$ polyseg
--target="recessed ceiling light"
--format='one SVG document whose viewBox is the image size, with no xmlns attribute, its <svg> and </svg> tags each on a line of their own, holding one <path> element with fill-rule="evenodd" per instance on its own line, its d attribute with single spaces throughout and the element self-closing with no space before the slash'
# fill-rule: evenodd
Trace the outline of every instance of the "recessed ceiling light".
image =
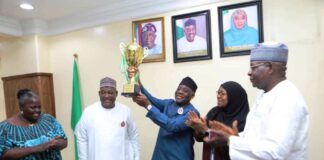
<svg viewBox="0 0 324 160">
<path fill-rule="evenodd" d="M 20 5 L 20 8 L 28 10 L 33 10 L 34 8 L 31 4 L 25 3 L 24 3 Z"/>
</svg>

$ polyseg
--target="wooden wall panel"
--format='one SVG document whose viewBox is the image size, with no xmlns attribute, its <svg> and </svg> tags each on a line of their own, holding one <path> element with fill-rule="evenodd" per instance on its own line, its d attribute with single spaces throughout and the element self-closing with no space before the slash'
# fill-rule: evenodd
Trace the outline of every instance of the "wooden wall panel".
<svg viewBox="0 0 324 160">
<path fill-rule="evenodd" d="M 6 112 L 7 118 L 19 112 L 19 107 L 17 97 L 17 93 L 19 89 L 28 88 L 32 90 L 37 94 L 40 96 L 41 103 L 42 107 L 42 112 L 50 114 L 54 116 L 55 118 L 55 106 L 54 95 L 53 78 L 51 73 L 30 73 L 32 74 L 16 75 L 17 76 L 3 77 L 2 80 L 3 80 L 4 92 L 6 108 Z"/>
</svg>

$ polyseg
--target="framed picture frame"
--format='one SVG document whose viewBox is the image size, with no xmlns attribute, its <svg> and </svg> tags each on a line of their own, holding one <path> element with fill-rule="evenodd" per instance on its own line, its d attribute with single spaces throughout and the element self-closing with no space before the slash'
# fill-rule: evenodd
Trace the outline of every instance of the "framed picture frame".
<svg viewBox="0 0 324 160">
<path fill-rule="evenodd" d="M 257 0 L 257 1 L 248 2 L 230 5 L 218 7 L 219 34 L 220 50 L 220 57 L 225 57 L 245 55 L 249 55 L 251 49 L 258 43 L 263 42 L 263 29 L 262 6 L 262 1 Z"/>
<path fill-rule="evenodd" d="M 164 27 L 164 17 L 160 17 L 156 18 L 142 20 L 134 21 L 132 23 L 132 37 L 135 38 L 137 43 L 143 47 L 147 47 L 148 49 L 148 56 L 144 58 L 143 63 L 154 62 L 158 62 L 165 61 L 165 48 Z"/>
<path fill-rule="evenodd" d="M 211 35 L 210 26 L 210 10 L 201 11 L 185 14 L 172 16 L 172 27 L 173 47 L 173 51 L 174 63 L 212 59 Z"/>
</svg>

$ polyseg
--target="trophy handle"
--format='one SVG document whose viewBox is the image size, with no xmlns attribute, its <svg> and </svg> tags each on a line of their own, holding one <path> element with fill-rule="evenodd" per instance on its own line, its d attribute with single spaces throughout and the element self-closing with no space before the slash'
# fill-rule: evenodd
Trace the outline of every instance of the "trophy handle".
<svg viewBox="0 0 324 160">
<path fill-rule="evenodd" d="M 127 70 L 128 66 L 126 60 L 125 53 L 126 47 L 125 43 L 121 42 L 119 46 L 120 47 L 121 55 L 122 53 L 120 64 L 120 70 L 124 76 L 124 79 L 127 81 L 129 81 L 128 76 Z"/>
<path fill-rule="evenodd" d="M 126 48 L 126 44 L 122 42 L 121 42 L 119 46 L 121 53 L 124 54 Z"/>
</svg>

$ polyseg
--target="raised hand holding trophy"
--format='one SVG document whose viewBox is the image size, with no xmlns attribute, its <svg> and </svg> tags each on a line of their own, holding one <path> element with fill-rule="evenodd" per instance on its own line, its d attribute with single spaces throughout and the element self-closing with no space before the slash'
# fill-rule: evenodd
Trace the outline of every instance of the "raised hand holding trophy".
<svg viewBox="0 0 324 160">
<path fill-rule="evenodd" d="M 137 44 L 135 39 L 134 38 L 134 42 L 130 44 L 126 45 L 123 43 L 120 44 L 120 50 L 122 54 L 121 65 L 121 70 L 124 75 L 125 79 L 128 83 L 123 85 L 123 91 L 121 94 L 126 97 L 132 97 L 140 92 L 139 86 L 138 83 L 138 74 L 137 69 L 142 62 L 144 58 L 148 55 L 148 51 L 147 47 L 143 48 L 138 44 Z"/>
</svg>

